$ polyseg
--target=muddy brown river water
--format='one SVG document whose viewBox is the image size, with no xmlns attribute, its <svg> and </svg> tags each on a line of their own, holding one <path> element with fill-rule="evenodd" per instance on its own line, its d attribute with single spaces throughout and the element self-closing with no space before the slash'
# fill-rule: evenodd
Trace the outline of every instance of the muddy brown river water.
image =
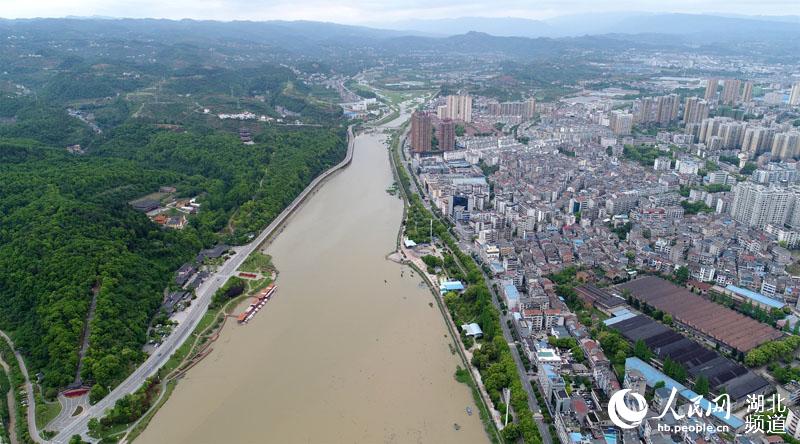
<svg viewBox="0 0 800 444">
<path fill-rule="evenodd" d="M 402 201 L 384 191 L 393 183 L 384 135 L 366 134 L 356 137 L 353 164 L 333 176 L 295 213 L 284 229 L 266 249 L 279 271 L 277 294 L 247 326 L 228 324 L 209 357 L 188 372 L 137 442 L 156 443 L 483 443 L 488 442 L 468 387 L 454 380 L 458 357 L 450 352 L 448 331 L 430 292 L 410 269 L 383 259 L 394 247 L 402 215 Z M 465 410 L 468 405 L 476 412 L 469 417 Z"/>
</svg>

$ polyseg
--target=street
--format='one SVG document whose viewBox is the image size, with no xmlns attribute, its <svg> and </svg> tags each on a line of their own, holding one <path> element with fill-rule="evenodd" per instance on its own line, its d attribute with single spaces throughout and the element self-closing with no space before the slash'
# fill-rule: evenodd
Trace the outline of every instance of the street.
<svg viewBox="0 0 800 444">
<path fill-rule="evenodd" d="M 499 304 L 499 298 L 491 284 L 493 280 L 483 272 L 483 275 L 489 289 L 493 296 L 492 301 L 500 316 L 500 322 L 504 337 L 509 346 L 516 365 L 518 374 L 527 393 L 529 406 L 534 415 L 535 420 L 544 444 L 553 444 L 553 439 L 550 433 L 549 426 L 542 419 L 540 406 L 539 406 L 527 371 L 524 366 L 520 357 L 511 332 L 506 321 L 511 318 L 506 315 L 502 315 L 502 311 Z M 415 191 L 422 199 L 424 206 L 433 213 L 428 196 L 426 196 L 418 186 L 416 180 L 411 180 L 412 186 Z M 460 247 L 466 254 L 471 255 L 472 251 L 472 247 L 467 243 L 458 239 L 458 243 Z M 403 162 L 404 167 L 413 177 L 413 171 L 409 162 Z M 406 133 L 401 138 L 400 145 L 402 150 Z"/>
<path fill-rule="evenodd" d="M 215 292 L 231 277 L 235 275 L 237 270 L 250 254 L 254 251 L 274 232 L 281 226 L 284 222 L 316 188 L 319 184 L 336 171 L 345 166 L 352 160 L 353 150 L 353 139 L 352 126 L 348 130 L 348 149 L 345 159 L 312 181 L 290 205 L 252 241 L 248 244 L 234 248 L 234 254 L 214 273 L 196 289 L 197 298 L 187 310 L 187 316 L 164 341 L 152 355 L 108 395 L 79 415 L 73 418 L 72 422 L 64 426 L 53 439 L 53 443 L 66 444 L 72 436 L 78 434 L 87 439 L 88 423 L 91 418 L 101 418 L 106 410 L 114 406 L 117 401 L 126 395 L 134 392 L 144 383 L 147 378 L 154 375 L 169 359 L 172 355 L 190 336 L 205 314 Z M 28 409 L 35 411 L 31 402 Z"/>
</svg>

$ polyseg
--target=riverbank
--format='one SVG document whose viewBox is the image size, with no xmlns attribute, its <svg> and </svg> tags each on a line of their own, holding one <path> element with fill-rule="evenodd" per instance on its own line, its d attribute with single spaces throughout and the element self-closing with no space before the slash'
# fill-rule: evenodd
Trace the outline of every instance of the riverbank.
<svg viewBox="0 0 800 444">
<path fill-rule="evenodd" d="M 473 368 L 467 356 L 468 352 L 461 338 L 457 328 L 443 300 L 435 283 L 435 277 L 425 272 L 426 266 L 421 260 L 416 260 L 404 246 L 402 242 L 406 224 L 402 224 L 398 230 L 396 248 L 393 256 L 401 263 L 411 267 L 422 276 L 435 300 L 443 320 L 447 326 L 456 349 L 464 367 L 459 369 L 453 377 L 470 387 L 474 400 L 479 407 L 479 412 L 488 438 L 494 443 L 504 442 L 498 426 L 498 417 L 480 380 L 480 376 L 473 373 Z M 391 136 L 388 146 L 390 153 L 390 160 L 395 181 L 400 184 L 399 191 L 404 203 L 403 219 L 406 219 L 410 203 L 408 193 L 410 186 L 408 179 L 408 173 L 402 164 L 400 152 L 406 129 L 405 125 L 394 132 Z"/>
<path fill-rule="evenodd" d="M 142 416 L 125 429 L 105 436 L 105 438 L 121 437 L 120 442 L 131 442 L 141 434 L 159 410 L 168 400 L 182 376 L 201 361 L 209 356 L 212 350 L 211 345 L 217 341 L 226 326 L 234 323 L 236 310 L 239 305 L 250 298 L 266 285 L 274 281 L 274 276 L 261 281 L 248 281 L 248 290 L 236 297 L 225 302 L 222 306 L 209 310 L 193 334 L 195 340 L 186 342 L 175 354 L 172 360 L 159 371 L 159 393 L 157 398 Z"/>
<path fill-rule="evenodd" d="M 354 162 L 317 191 L 266 248 L 280 272 L 280 295 L 244 328 L 224 330 L 212 355 L 191 370 L 174 391 L 170 399 L 138 440 L 145 443 L 172 442 L 262 442 L 264 430 L 269 430 L 270 441 L 286 443 L 323 442 L 397 442 L 478 443 L 487 441 L 478 415 L 469 416 L 464 408 L 474 406 L 469 388 L 455 380 L 454 373 L 460 362 L 451 352 L 449 335 L 427 287 L 405 267 L 381 259 L 394 245 L 404 205 L 385 191 L 393 182 L 384 135 L 371 132 L 357 136 Z"/>
<path fill-rule="evenodd" d="M 196 329 L 206 312 L 212 296 L 239 268 L 246 259 L 272 236 L 278 233 L 288 219 L 317 189 L 324 182 L 336 172 L 351 164 L 353 153 L 353 133 L 351 125 L 348 129 L 348 139 L 346 157 L 336 165 L 318 176 L 249 244 L 235 248 L 236 254 L 225 263 L 196 290 L 197 296 L 186 318 L 162 344 L 159 351 L 152 355 L 107 396 L 76 417 L 75 421 L 63 428 L 52 441 L 57 444 L 66 444 L 74 434 L 83 434 L 87 432 L 90 420 L 105 416 L 105 412 L 113 407 L 119 399 L 137 392 L 151 376 L 157 373 L 171 358 L 175 352 Z"/>
<path fill-rule="evenodd" d="M 408 220 L 423 221 L 431 220 L 431 230 L 452 256 L 459 273 L 466 278 L 467 292 L 472 294 L 473 302 L 465 302 L 462 297 L 454 295 L 445 300 L 447 316 L 456 325 L 480 320 L 484 334 L 480 348 L 476 349 L 475 354 L 482 353 L 485 359 L 483 367 L 468 366 L 478 373 L 473 375 L 480 389 L 480 381 L 491 366 L 500 370 L 509 381 L 510 400 L 505 400 L 498 386 L 491 390 L 486 389 L 495 411 L 504 408 L 506 402 L 513 408 L 514 422 L 503 428 L 502 437 L 508 441 L 515 441 L 521 436 L 526 443 L 539 444 L 542 440 L 539 429 L 531 413 L 527 392 L 523 386 L 529 381 L 523 381 L 518 373 L 511 350 L 503 335 L 503 328 L 499 321 L 499 310 L 493 305 L 492 296 L 480 269 L 472 258 L 461 251 L 446 221 L 437 214 L 435 208 L 428 210 L 420 195 L 412 192 L 412 179 L 418 193 L 421 188 L 414 175 L 408 171 L 402 161 L 402 138 L 398 134 L 398 138 L 392 147 L 392 158 L 396 167 L 396 176 L 402 186 L 407 205 L 405 229 L 409 227 Z M 462 351 L 466 350 L 459 336 Z"/>
</svg>

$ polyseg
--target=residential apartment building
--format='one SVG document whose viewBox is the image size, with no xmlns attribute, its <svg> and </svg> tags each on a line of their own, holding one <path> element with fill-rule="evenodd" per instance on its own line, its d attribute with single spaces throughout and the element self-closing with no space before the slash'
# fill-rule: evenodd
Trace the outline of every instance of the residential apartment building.
<svg viewBox="0 0 800 444">
<path fill-rule="evenodd" d="M 419 111 L 415 111 L 411 117 L 410 142 L 412 150 L 417 153 L 421 153 L 431 151 L 432 145 L 432 123 L 431 118 L 427 113 Z"/>
<path fill-rule="evenodd" d="M 768 186 L 747 182 L 742 182 L 735 187 L 733 201 L 730 211 L 731 215 L 736 221 L 751 227 L 763 227 L 769 224 L 781 226 L 785 223 L 794 204 L 794 193 L 787 189 Z"/>
<path fill-rule="evenodd" d="M 621 111 L 612 111 L 610 115 L 609 122 L 611 130 L 617 135 L 630 135 L 632 130 L 633 122 L 633 115 L 629 113 Z"/>
<path fill-rule="evenodd" d="M 446 97 L 446 106 L 438 108 L 438 117 L 443 120 L 448 119 L 466 122 L 468 123 L 472 121 L 472 97 L 468 95 L 451 95 Z"/>
</svg>

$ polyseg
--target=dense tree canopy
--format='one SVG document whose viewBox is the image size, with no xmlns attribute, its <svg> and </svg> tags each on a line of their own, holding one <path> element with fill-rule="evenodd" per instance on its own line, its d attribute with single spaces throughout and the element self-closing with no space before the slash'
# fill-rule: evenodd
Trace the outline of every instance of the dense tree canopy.
<svg viewBox="0 0 800 444">
<path fill-rule="evenodd" d="M 43 371 L 45 387 L 62 387 L 74 381 L 81 335 L 93 296 L 98 300 L 90 327 L 89 346 L 82 369 L 82 379 L 107 388 L 116 385 L 141 361 L 149 321 L 158 309 L 175 270 L 201 249 L 220 242 L 242 243 L 265 226 L 320 173 L 343 158 L 346 150 L 345 130 L 337 123 L 305 129 L 263 125 L 254 145 L 244 145 L 235 134 L 209 128 L 179 132 L 131 119 L 98 135 L 57 107 L 17 99 L 0 101 L 0 113 L 15 116 L 12 124 L 0 125 L 0 285 L 0 327 L 12 333 L 34 372 Z M 163 230 L 127 203 L 167 185 L 177 187 L 178 196 L 197 196 L 202 208 L 184 230 Z M 76 142 L 89 149 L 86 155 L 70 155 L 63 147 Z M 120 115 L 126 116 L 128 105 L 118 104 Z"/>
</svg>

